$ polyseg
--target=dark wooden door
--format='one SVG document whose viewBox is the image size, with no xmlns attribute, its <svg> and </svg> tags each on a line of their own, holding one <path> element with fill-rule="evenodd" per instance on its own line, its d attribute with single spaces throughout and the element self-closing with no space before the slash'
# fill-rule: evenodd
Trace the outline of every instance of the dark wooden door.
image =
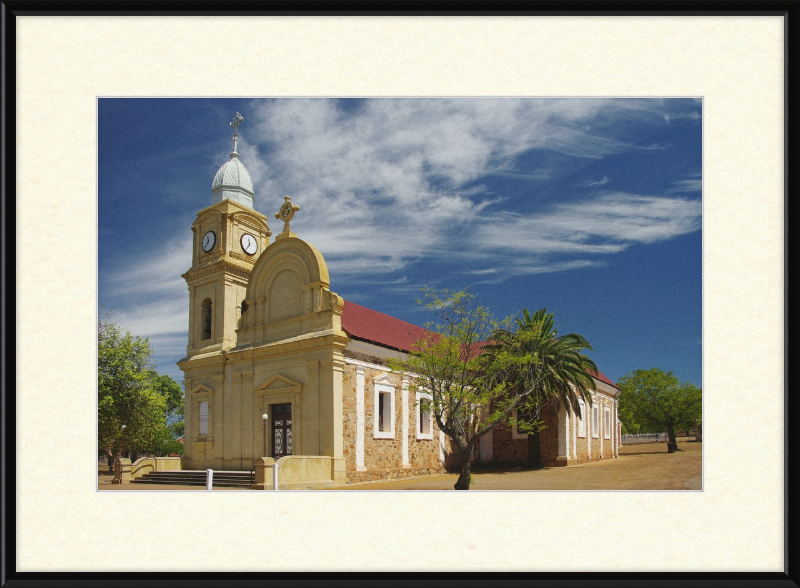
<svg viewBox="0 0 800 588">
<path fill-rule="evenodd" d="M 272 405 L 272 437 L 273 457 L 276 459 L 288 455 L 292 455 L 293 444 L 292 433 L 292 422 L 291 403 Z"/>
</svg>

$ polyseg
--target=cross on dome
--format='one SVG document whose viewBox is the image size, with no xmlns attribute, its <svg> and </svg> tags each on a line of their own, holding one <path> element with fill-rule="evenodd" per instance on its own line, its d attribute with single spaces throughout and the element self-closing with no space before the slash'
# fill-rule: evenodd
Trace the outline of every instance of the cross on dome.
<svg viewBox="0 0 800 588">
<path fill-rule="evenodd" d="M 233 152 L 235 153 L 237 152 L 238 134 L 238 128 L 241 123 L 244 119 L 240 113 L 236 112 L 236 113 L 230 125 L 234 130 L 234 145 Z"/>
<path fill-rule="evenodd" d="M 218 169 L 212 184 L 212 196 L 214 204 L 226 199 L 231 199 L 253 209 L 254 195 L 253 182 L 248 171 L 239 159 L 239 155 L 237 151 L 238 141 L 238 127 L 245 118 L 237 111 L 232 122 L 228 123 L 234 130 L 234 147 L 229 160 Z"/>
</svg>

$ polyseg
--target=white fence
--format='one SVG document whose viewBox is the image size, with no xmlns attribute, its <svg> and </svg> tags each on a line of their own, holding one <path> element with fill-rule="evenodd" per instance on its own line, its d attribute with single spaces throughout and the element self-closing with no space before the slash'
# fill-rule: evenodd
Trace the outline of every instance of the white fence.
<svg viewBox="0 0 800 588">
<path fill-rule="evenodd" d="M 648 433 L 646 434 L 638 434 L 622 435 L 622 445 L 642 443 L 646 443 L 667 442 L 667 433 Z"/>
</svg>

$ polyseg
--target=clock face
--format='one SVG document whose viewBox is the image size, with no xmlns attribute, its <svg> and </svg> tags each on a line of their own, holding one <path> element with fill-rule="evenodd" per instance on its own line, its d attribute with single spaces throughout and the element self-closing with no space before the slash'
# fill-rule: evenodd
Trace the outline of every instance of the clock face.
<svg viewBox="0 0 800 588">
<path fill-rule="evenodd" d="M 202 247 L 205 252 L 210 251 L 214 246 L 216 238 L 214 231 L 208 231 L 204 236 L 202 242 Z"/>
<path fill-rule="evenodd" d="M 258 248 L 257 240 L 251 235 L 246 233 L 242 235 L 240 242 L 243 250 L 249 255 L 253 255 L 257 252 Z"/>
</svg>

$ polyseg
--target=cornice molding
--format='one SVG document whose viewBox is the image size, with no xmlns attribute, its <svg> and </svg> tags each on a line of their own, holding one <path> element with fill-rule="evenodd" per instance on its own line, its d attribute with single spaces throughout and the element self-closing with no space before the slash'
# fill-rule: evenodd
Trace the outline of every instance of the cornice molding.
<svg viewBox="0 0 800 588">
<path fill-rule="evenodd" d="M 251 270 L 231 263 L 224 260 L 220 260 L 211 264 L 211 265 L 194 270 L 190 270 L 181 276 L 188 282 L 196 280 L 219 272 L 223 272 L 248 281 L 251 274 Z"/>
</svg>

